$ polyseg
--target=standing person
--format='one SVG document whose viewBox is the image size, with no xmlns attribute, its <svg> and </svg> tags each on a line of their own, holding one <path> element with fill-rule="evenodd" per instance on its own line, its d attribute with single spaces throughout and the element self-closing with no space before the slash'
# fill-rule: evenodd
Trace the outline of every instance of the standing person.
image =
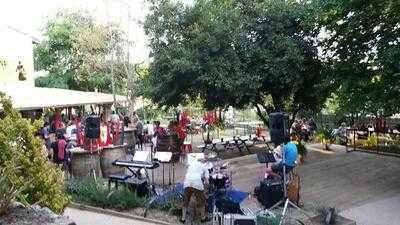
<svg viewBox="0 0 400 225">
<path fill-rule="evenodd" d="M 134 119 L 135 129 L 136 127 L 135 132 L 135 134 L 138 141 L 138 149 L 140 146 L 140 150 L 143 150 L 143 125 L 139 118 L 135 117 Z"/>
<path fill-rule="evenodd" d="M 204 163 L 195 159 L 190 159 L 187 166 L 188 166 L 186 174 L 184 180 L 184 187 L 182 215 L 181 222 L 185 223 L 186 219 L 187 209 L 189 205 L 192 196 L 194 195 L 197 201 L 197 205 L 196 209 L 199 210 L 199 214 L 201 218 L 201 222 L 207 222 L 208 220 L 205 209 L 206 203 L 206 199 L 204 191 L 204 187 L 208 185 L 209 173 L 207 168 Z"/>
<path fill-rule="evenodd" d="M 73 121 L 69 121 L 66 130 L 66 138 L 68 142 L 67 147 L 67 149 L 69 149 L 73 147 L 77 146 L 77 129 L 76 125 Z"/>
<path fill-rule="evenodd" d="M 130 126 L 128 125 L 131 124 L 131 120 L 129 116 L 125 115 L 123 117 L 123 122 L 125 127 L 126 127 Z"/>
<path fill-rule="evenodd" d="M 23 81 L 27 80 L 26 79 L 26 72 L 24 67 L 21 62 L 22 61 L 18 61 L 18 64 L 16 68 L 16 72 L 18 73 L 18 80 Z"/>
<path fill-rule="evenodd" d="M 51 148 L 50 131 L 50 124 L 49 122 L 45 122 L 43 128 L 41 130 L 41 135 L 45 143 L 45 144 L 48 154 L 47 156 L 50 160 L 52 155 Z"/>
<path fill-rule="evenodd" d="M 157 137 L 165 136 L 166 135 L 166 131 L 162 126 L 161 128 L 160 121 L 154 121 L 154 136 Z"/>
<path fill-rule="evenodd" d="M 340 144 L 342 145 L 346 145 L 347 141 L 347 131 L 346 133 L 347 129 L 345 121 L 344 123 L 343 121 L 337 130 L 337 135 L 339 139 Z"/>
<path fill-rule="evenodd" d="M 152 140 L 153 145 L 156 146 L 157 146 L 159 138 L 166 135 L 166 130 L 162 127 L 160 125 L 160 121 L 155 121 L 153 122 L 154 126 L 154 132 Z"/>
<path fill-rule="evenodd" d="M 186 137 L 186 134 L 184 130 L 179 124 L 179 123 L 175 121 L 171 121 L 169 128 L 169 131 L 171 135 L 177 135 L 179 141 L 178 146 L 179 144 L 178 149 L 180 149 L 183 144 L 184 141 Z"/>
<path fill-rule="evenodd" d="M 112 141 L 114 145 L 118 144 L 117 141 L 119 142 L 119 138 L 120 130 L 120 115 L 119 115 L 114 111 L 113 110 L 110 120 L 110 124 L 112 139 Z"/>
<path fill-rule="evenodd" d="M 98 141 L 99 146 L 103 147 L 112 144 L 111 134 L 110 130 L 110 126 L 107 121 L 106 115 L 103 112 L 100 117 L 100 135 L 97 141 Z"/>
<path fill-rule="evenodd" d="M 144 134 L 144 141 L 146 142 L 150 142 L 151 138 L 154 134 L 154 129 L 153 124 L 150 124 L 150 120 L 149 122 L 148 120 L 144 126 L 144 130 L 143 128 Z"/>
<path fill-rule="evenodd" d="M 120 117 L 116 112 L 117 111 L 113 110 L 111 115 L 110 118 L 111 122 L 114 123 L 119 123 Z"/>
<path fill-rule="evenodd" d="M 64 136 L 64 133 L 61 132 L 57 132 L 56 135 L 56 141 L 51 144 L 51 148 L 53 149 L 53 159 L 54 163 L 58 164 L 62 164 L 64 169 L 66 168 L 66 151 L 67 143 Z"/>
</svg>

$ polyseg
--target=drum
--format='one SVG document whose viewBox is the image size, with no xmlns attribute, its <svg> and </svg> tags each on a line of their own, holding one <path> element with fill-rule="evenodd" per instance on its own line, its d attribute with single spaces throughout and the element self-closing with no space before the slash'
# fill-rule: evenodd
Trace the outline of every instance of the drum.
<svg viewBox="0 0 400 225">
<path fill-rule="evenodd" d="M 222 173 L 214 173 L 216 174 L 212 174 L 209 179 L 210 185 L 211 185 L 216 189 L 222 189 L 227 187 L 228 182 L 227 182 L 229 179 L 227 175 Z"/>
</svg>

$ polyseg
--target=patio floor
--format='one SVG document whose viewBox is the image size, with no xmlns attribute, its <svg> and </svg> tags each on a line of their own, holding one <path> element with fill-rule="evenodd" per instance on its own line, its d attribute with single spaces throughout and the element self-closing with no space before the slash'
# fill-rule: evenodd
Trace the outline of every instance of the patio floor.
<svg viewBox="0 0 400 225">
<path fill-rule="evenodd" d="M 388 198 L 400 194 L 400 158 L 379 155 L 360 152 L 346 152 L 344 147 L 340 146 L 332 146 L 332 151 L 324 151 L 319 144 L 313 144 L 308 146 L 309 152 L 306 163 L 297 167 L 297 171 L 301 177 L 301 196 L 305 206 L 304 209 L 312 213 L 320 206 L 331 206 L 336 207 L 340 212 Z M 232 158 L 227 156 L 231 168 L 233 172 L 233 183 L 234 187 L 242 191 L 253 192 L 255 186 L 258 185 L 262 177 L 263 165 L 258 163 L 255 154 Z M 181 163 L 176 166 L 176 182 L 182 182 L 185 169 Z M 252 152 L 258 151 L 263 147 L 259 146 L 252 146 Z M 245 204 L 255 204 L 255 199 L 248 199 Z M 158 170 L 155 175 L 159 181 L 160 175 Z"/>
</svg>

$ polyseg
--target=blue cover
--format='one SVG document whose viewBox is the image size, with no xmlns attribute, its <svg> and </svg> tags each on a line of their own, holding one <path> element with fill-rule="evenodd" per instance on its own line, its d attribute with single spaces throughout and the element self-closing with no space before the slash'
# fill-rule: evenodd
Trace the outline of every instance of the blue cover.
<svg viewBox="0 0 400 225">
<path fill-rule="evenodd" d="M 155 205 L 164 205 L 169 201 L 175 197 L 179 197 L 183 196 L 183 190 L 184 192 L 183 183 L 179 183 L 175 186 L 175 190 L 171 190 L 163 193 L 155 197 L 154 202 Z M 227 197 L 236 203 L 240 203 L 245 199 L 248 197 L 249 193 L 245 192 L 239 191 L 233 188 L 229 189 L 221 190 L 219 190 L 217 194 L 218 197 L 221 196 Z"/>
</svg>

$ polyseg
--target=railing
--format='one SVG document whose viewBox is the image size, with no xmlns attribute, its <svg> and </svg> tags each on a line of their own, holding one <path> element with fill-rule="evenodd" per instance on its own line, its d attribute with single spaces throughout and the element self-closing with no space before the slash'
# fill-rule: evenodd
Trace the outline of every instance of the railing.
<svg viewBox="0 0 400 225">
<path fill-rule="evenodd" d="M 355 129 L 346 129 L 346 151 L 360 151 L 379 154 L 387 155 L 396 156 L 400 157 L 400 132 L 393 131 L 389 132 L 382 132 L 370 131 Z"/>
</svg>

